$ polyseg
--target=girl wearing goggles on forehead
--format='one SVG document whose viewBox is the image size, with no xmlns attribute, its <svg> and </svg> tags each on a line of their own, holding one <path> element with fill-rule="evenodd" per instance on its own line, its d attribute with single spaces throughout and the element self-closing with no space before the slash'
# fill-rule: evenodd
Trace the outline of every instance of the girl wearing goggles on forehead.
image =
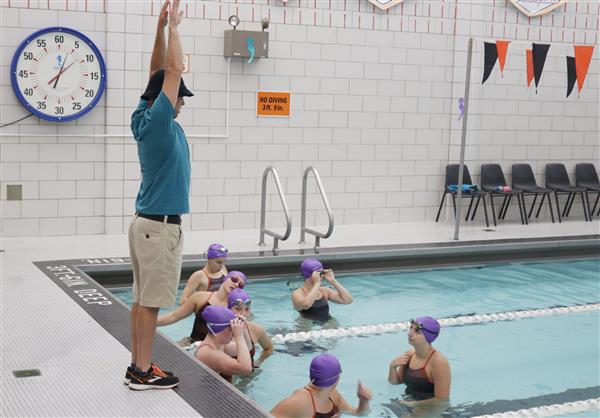
<svg viewBox="0 0 600 418">
<path fill-rule="evenodd" d="M 202 312 L 209 306 L 221 306 L 226 308 L 228 296 L 232 291 L 238 288 L 243 289 L 247 281 L 245 274 L 238 271 L 232 271 L 227 274 L 226 279 L 221 285 L 217 291 L 213 292 L 200 291 L 192 294 L 188 301 L 175 310 L 166 314 L 159 316 L 157 323 L 158 327 L 172 324 L 192 314 L 195 314 L 195 321 L 190 336 L 179 343 L 186 346 L 197 341 L 203 340 L 209 332 L 206 322 L 202 316 Z"/>
<path fill-rule="evenodd" d="M 388 380 L 392 385 L 405 384 L 407 397 L 399 403 L 413 409 L 414 414 L 420 416 L 429 416 L 438 415 L 449 406 L 449 400 L 451 377 L 450 366 L 445 356 L 440 352 L 434 349 L 431 344 L 438 336 L 440 331 L 440 325 L 437 320 L 428 316 L 412 319 L 408 335 L 408 343 L 414 347 L 392 361 L 389 366 Z"/>
<path fill-rule="evenodd" d="M 209 306 L 202 312 L 202 316 L 207 326 L 209 333 L 196 351 L 196 358 L 218 373 L 226 380 L 232 382 L 232 375 L 245 375 L 252 372 L 252 366 L 249 351 L 244 338 L 244 320 L 225 307 L 219 306 Z M 236 356 L 233 358 L 224 352 L 226 345 L 233 340 L 235 341 L 236 352 Z"/>
<path fill-rule="evenodd" d="M 335 278 L 333 270 L 329 269 L 325 269 L 320 261 L 313 259 L 305 259 L 301 264 L 301 271 L 305 281 L 303 286 L 292 293 L 292 300 L 294 308 L 307 318 L 319 321 L 326 321 L 332 317 L 329 314 L 329 301 L 339 304 L 348 304 L 352 303 L 353 299 L 351 295 Z M 336 289 L 321 286 L 323 278 Z"/>
<path fill-rule="evenodd" d="M 192 294 L 199 291 L 217 291 L 222 283 L 227 279 L 227 270 L 225 266 L 228 255 L 228 250 L 222 244 L 211 244 L 206 251 L 207 263 L 202 269 L 195 272 L 190 276 L 180 297 L 180 306 L 189 300 Z"/>
<path fill-rule="evenodd" d="M 264 361 L 268 357 L 273 353 L 273 345 L 271 340 L 262 326 L 256 323 L 248 321 L 248 318 L 251 314 L 251 301 L 247 293 L 240 289 L 235 289 L 228 295 L 228 308 L 239 317 L 243 319 L 245 324 L 244 333 L 244 338 L 249 351 L 252 362 L 253 368 L 258 368 Z M 225 347 L 225 352 L 234 357 L 237 352 L 236 342 L 233 341 Z M 260 357 L 255 361 L 254 358 L 256 351 L 256 346 L 257 342 L 261 346 L 262 350 Z"/>
</svg>

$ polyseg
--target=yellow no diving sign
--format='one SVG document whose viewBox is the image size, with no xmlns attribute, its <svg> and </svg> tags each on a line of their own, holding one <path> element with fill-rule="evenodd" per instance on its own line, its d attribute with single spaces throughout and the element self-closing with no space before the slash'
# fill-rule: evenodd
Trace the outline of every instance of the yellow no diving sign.
<svg viewBox="0 0 600 418">
<path fill-rule="evenodd" d="M 290 104 L 291 92 L 281 92 L 259 91 L 257 93 L 257 116 L 266 116 L 289 117 L 290 113 Z"/>
</svg>

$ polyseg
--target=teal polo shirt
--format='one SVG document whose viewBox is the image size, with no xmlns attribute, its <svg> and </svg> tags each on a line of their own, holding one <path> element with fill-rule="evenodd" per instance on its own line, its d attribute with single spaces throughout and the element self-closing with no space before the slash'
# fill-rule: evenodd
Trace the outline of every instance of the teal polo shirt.
<svg viewBox="0 0 600 418">
<path fill-rule="evenodd" d="M 189 213 L 189 197 L 191 169 L 189 148 L 183 129 L 174 119 L 175 111 L 167 96 L 162 92 L 148 109 L 148 101 L 141 99 L 131 118 L 131 129 L 137 144 L 142 180 L 136 200 L 136 213 L 168 215 Z"/>
</svg>

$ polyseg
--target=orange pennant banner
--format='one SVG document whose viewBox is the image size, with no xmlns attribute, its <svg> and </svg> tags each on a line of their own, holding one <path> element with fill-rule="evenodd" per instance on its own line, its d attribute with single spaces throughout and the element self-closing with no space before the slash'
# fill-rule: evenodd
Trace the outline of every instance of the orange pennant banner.
<svg viewBox="0 0 600 418">
<path fill-rule="evenodd" d="M 496 40 L 496 44 L 501 73 L 502 75 L 505 65 L 508 46 L 509 42 L 511 41 L 500 40 Z"/>
<path fill-rule="evenodd" d="M 581 92 L 591 61 L 593 53 L 594 46 L 590 45 L 574 45 L 575 55 L 575 59 L 576 73 L 578 85 L 578 92 Z"/>
<path fill-rule="evenodd" d="M 532 81 L 533 81 L 534 76 L 533 67 L 533 60 L 532 49 L 526 49 L 527 79 L 527 83 L 528 87 L 530 86 Z"/>
</svg>

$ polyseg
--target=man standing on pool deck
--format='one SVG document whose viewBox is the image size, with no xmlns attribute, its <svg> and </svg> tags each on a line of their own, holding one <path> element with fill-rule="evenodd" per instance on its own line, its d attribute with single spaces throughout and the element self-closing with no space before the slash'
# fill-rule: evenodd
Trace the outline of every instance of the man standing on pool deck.
<svg viewBox="0 0 600 418">
<path fill-rule="evenodd" d="M 180 125 L 174 121 L 184 103 L 183 97 L 194 95 L 186 88 L 182 79 L 183 61 L 182 48 L 177 28 L 183 16 L 179 9 L 179 0 L 167 0 L 160 11 L 156 37 L 150 65 L 150 80 L 138 106 L 131 117 L 131 128 L 137 144 L 142 176 L 141 186 L 136 199 L 136 213 L 129 227 L 129 245 L 134 278 L 131 317 L 131 341 L 132 363 L 127 369 L 125 380 L 133 390 L 166 389 L 174 387 L 179 383 L 179 379 L 169 372 L 163 371 L 152 363 L 152 348 L 159 308 L 173 306 L 176 301 L 176 291 L 181 271 L 183 239 L 180 214 L 189 213 L 190 156 L 186 137 Z M 169 37 L 166 49 L 164 31 L 168 23 Z"/>
</svg>

